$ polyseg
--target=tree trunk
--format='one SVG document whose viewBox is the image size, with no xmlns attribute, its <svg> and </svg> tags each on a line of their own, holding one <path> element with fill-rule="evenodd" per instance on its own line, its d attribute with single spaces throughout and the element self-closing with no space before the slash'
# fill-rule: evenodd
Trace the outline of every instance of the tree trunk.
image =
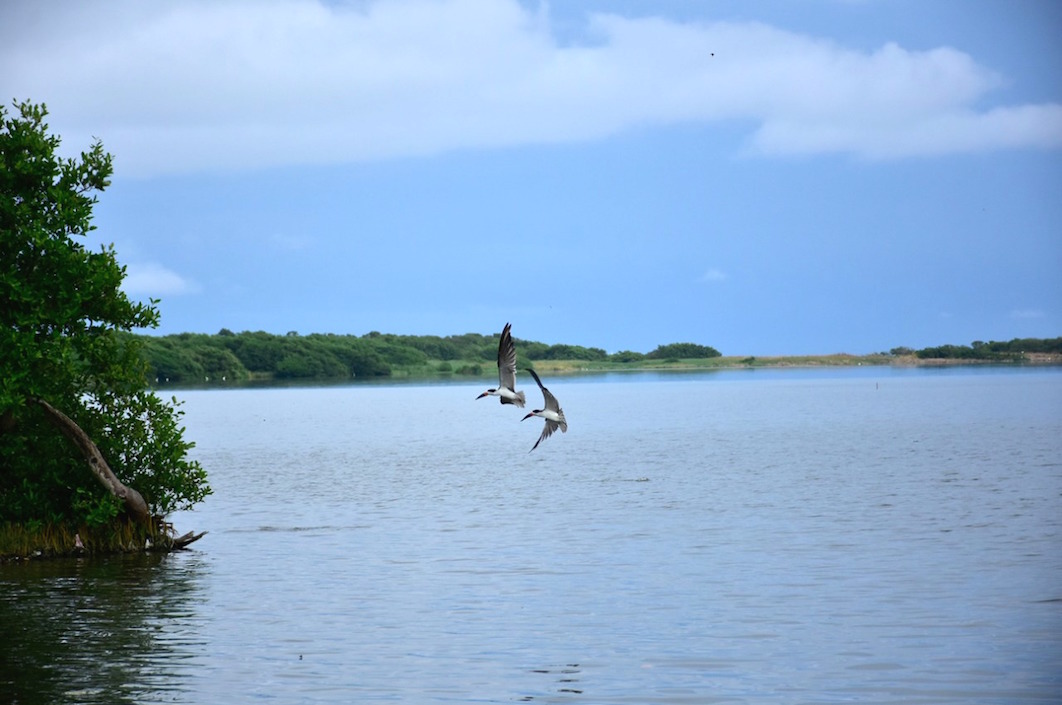
<svg viewBox="0 0 1062 705">
<path fill-rule="evenodd" d="M 128 511 L 137 519 L 147 523 L 152 521 L 151 513 L 142 495 L 134 489 L 126 486 L 115 475 L 91 438 L 69 417 L 42 399 L 32 400 L 45 411 L 49 419 L 84 455 L 94 475 L 109 492 L 123 501 Z"/>
</svg>

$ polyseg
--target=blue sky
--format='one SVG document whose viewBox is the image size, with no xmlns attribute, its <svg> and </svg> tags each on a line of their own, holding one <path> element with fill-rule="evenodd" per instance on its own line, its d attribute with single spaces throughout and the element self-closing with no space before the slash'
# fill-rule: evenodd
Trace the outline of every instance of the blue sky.
<svg viewBox="0 0 1062 705">
<path fill-rule="evenodd" d="M 113 242 L 129 273 L 124 287 L 135 299 L 161 298 L 161 333 L 236 331 L 435 334 L 494 333 L 511 320 L 516 338 L 645 352 L 669 342 L 699 342 L 731 355 L 868 353 L 896 347 L 1062 335 L 1062 3 L 1051 0 L 522 1 L 477 0 L 78 2 L 15 0 L 0 7 L 0 95 L 48 103 L 51 127 L 74 154 L 98 137 L 115 157 L 114 183 L 100 198 L 91 245 Z"/>
</svg>

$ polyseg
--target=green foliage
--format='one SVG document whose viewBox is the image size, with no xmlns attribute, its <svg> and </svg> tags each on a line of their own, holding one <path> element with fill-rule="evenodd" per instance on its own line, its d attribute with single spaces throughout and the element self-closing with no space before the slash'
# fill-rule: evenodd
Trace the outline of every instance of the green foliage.
<svg viewBox="0 0 1062 705">
<path fill-rule="evenodd" d="M 483 374 L 483 367 L 479 364 L 472 364 L 463 366 L 457 370 L 458 374 L 470 376 L 479 376 Z"/>
<path fill-rule="evenodd" d="M 143 354 L 159 384 L 199 384 L 248 379 L 345 379 L 383 376 L 395 373 L 415 375 L 450 374 L 477 376 L 494 373 L 499 336 L 470 333 L 443 337 L 387 334 L 376 331 L 361 336 L 324 334 L 301 335 L 291 332 L 279 336 L 261 331 L 236 333 L 224 328 L 217 335 L 183 334 L 160 337 L 144 336 Z M 536 361 L 579 363 L 579 369 L 599 369 L 604 365 L 647 362 L 671 364 L 694 359 L 707 360 L 722 357 L 716 348 L 690 343 L 677 343 L 660 346 L 648 354 L 626 350 L 610 354 L 599 348 L 516 339 L 517 367 L 524 368 Z M 1062 339 L 1048 340 L 1021 339 L 1005 343 L 975 343 L 970 347 L 946 346 L 918 351 L 919 356 L 1009 360 L 1020 359 L 1022 353 L 1062 351 Z M 885 364 L 889 357 L 916 353 L 911 349 L 896 347 L 873 364 Z M 747 357 L 739 361 L 741 365 L 769 365 L 771 360 Z M 813 364 L 809 358 L 787 358 L 787 364 Z M 222 349 L 232 352 L 232 357 L 217 354 Z"/>
<path fill-rule="evenodd" d="M 224 375 L 226 381 L 237 381 L 249 378 L 286 380 L 363 378 L 391 375 L 397 370 L 402 374 L 454 374 L 478 376 L 495 370 L 499 334 L 486 335 L 471 333 L 441 337 L 390 334 L 373 331 L 362 336 L 326 334 L 300 335 L 292 331 L 282 336 L 259 331 L 235 333 L 226 328 L 214 335 L 184 333 L 160 337 L 144 336 L 143 354 L 153 377 L 160 384 L 189 384 L 218 383 Z M 662 347 L 652 354 L 624 351 L 610 355 L 600 348 L 566 344 L 549 344 L 515 338 L 519 367 L 527 367 L 534 361 L 597 363 L 636 363 L 648 359 L 670 359 L 720 356 L 713 348 L 688 343 Z M 230 351 L 233 358 L 215 359 L 213 367 L 208 363 L 219 348 Z M 659 358 L 660 350 L 669 354 Z"/>
<path fill-rule="evenodd" d="M 613 362 L 625 363 L 638 362 L 645 359 L 645 355 L 641 353 L 632 351 L 620 351 L 609 356 L 608 359 Z"/>
<path fill-rule="evenodd" d="M 497 337 L 470 333 L 449 337 L 384 334 L 374 331 L 363 336 L 324 334 L 300 335 L 294 332 L 276 335 L 260 331 L 235 333 L 225 328 L 216 335 L 188 334 L 143 337 L 143 354 L 152 378 L 161 384 L 199 384 L 206 381 L 217 382 L 223 378 L 237 382 L 251 377 L 282 379 L 343 379 L 386 376 L 392 374 L 393 368 L 446 370 L 430 367 L 433 361 L 459 362 L 466 361 L 495 362 L 497 353 Z M 574 346 L 554 346 L 574 351 L 583 359 L 606 359 L 605 351 Z M 521 359 L 535 359 L 534 355 L 520 348 Z M 531 344 L 547 354 L 548 347 L 540 344 Z M 218 357 L 218 350 L 228 351 L 232 356 Z M 462 370 L 473 369 L 468 364 Z"/>
<path fill-rule="evenodd" d="M 986 343 L 974 342 L 972 346 L 976 349 L 982 348 L 990 352 L 1019 354 L 1028 353 L 1062 354 L 1062 337 L 1051 339 L 1013 339 L 1007 342 L 992 342 Z"/>
<path fill-rule="evenodd" d="M 534 357 L 528 354 L 529 359 L 556 360 L 575 360 L 598 361 L 605 360 L 609 357 L 604 350 L 597 348 L 587 348 L 575 345 L 556 344 L 548 347 L 538 356 Z"/>
<path fill-rule="evenodd" d="M 65 413 L 93 438 L 119 478 L 145 496 L 152 511 L 161 515 L 199 500 L 210 491 L 201 468 L 185 458 L 192 445 L 183 441 L 176 408 L 147 392 L 141 338 L 125 331 L 157 325 L 158 313 L 154 305 L 131 301 L 120 288 L 125 273 L 111 245 L 92 251 L 79 241 L 95 228 L 90 222 L 97 195 L 108 185 L 113 163 L 98 141 L 78 158 L 58 158 L 59 138 L 48 133 L 45 106 L 19 103 L 13 116 L 0 105 L 0 370 L 0 521 L 38 525 L 102 525 L 115 520 L 120 505 L 93 478 L 82 455 L 49 423 L 38 406 L 27 402 L 40 397 Z M 188 364 L 175 352 L 173 364 Z"/>
<path fill-rule="evenodd" d="M 196 462 L 189 460 L 188 455 L 195 443 L 184 440 L 180 402 L 174 397 L 167 401 L 144 388 L 131 395 L 99 395 L 93 401 L 97 419 L 106 419 L 107 426 L 90 432 L 115 472 L 127 484 L 139 490 L 155 513 L 163 515 L 176 511 L 189 509 L 210 494 L 205 470 Z"/>
<path fill-rule="evenodd" d="M 378 338 L 372 341 L 371 348 L 383 359 L 388 360 L 390 364 L 401 366 L 413 366 L 426 364 L 429 358 L 428 354 L 406 340 L 390 340 Z"/>
<path fill-rule="evenodd" d="M 224 336 L 224 344 L 237 358 L 247 371 L 259 373 L 270 373 L 275 371 L 278 364 L 290 351 L 290 345 L 285 346 L 283 338 L 263 332 L 244 333 L 234 336 Z M 169 336 L 179 342 L 180 336 Z"/>
<path fill-rule="evenodd" d="M 83 518 L 86 525 L 93 527 L 105 526 L 115 520 L 120 514 L 122 507 L 122 502 L 112 495 L 107 493 L 93 492 L 79 487 L 74 496 L 73 507 L 75 513 Z"/>
<path fill-rule="evenodd" d="M 970 347 L 954 345 L 949 345 L 940 346 L 922 349 L 916 352 L 916 356 L 923 359 L 975 359 L 983 357 Z"/>
<path fill-rule="evenodd" d="M 680 359 L 709 358 L 718 357 L 722 354 L 717 350 L 709 346 L 704 346 L 692 343 L 672 343 L 674 344 L 661 345 L 645 356 L 650 359 Z"/>
<path fill-rule="evenodd" d="M 954 359 L 1012 361 L 1021 359 L 1026 353 L 1062 354 L 1062 337 L 1052 339 L 1013 339 L 1007 342 L 993 342 L 974 341 L 970 346 L 952 345 L 945 345 L 930 347 L 915 351 L 915 355 L 922 359 Z"/>
<path fill-rule="evenodd" d="M 411 348 L 423 354 L 423 359 L 445 360 L 450 361 L 460 359 L 465 351 L 460 344 L 451 338 L 444 338 L 437 336 L 378 336 L 374 339 L 385 338 L 388 342 L 394 345 Z M 394 361 L 388 358 L 393 364 Z"/>
<path fill-rule="evenodd" d="M 157 323 L 157 313 L 153 307 L 132 302 L 118 289 L 124 274 L 111 246 L 94 253 L 72 238 L 91 232 L 91 210 L 97 199 L 91 193 L 107 186 L 112 162 L 98 142 L 78 160 L 55 157 L 60 139 L 47 134 L 45 106 L 19 104 L 20 117 L 10 117 L 0 105 L 0 288 L 0 341 L 5 373 L 0 380 L 0 411 L 20 407 L 27 396 L 50 398 L 69 392 L 89 377 L 111 367 L 106 357 L 114 330 L 119 327 L 147 327 Z"/>
<path fill-rule="evenodd" d="M 391 364 L 421 364 L 427 361 L 426 355 L 416 350 L 400 349 L 389 351 L 390 345 L 386 340 L 370 341 L 351 336 L 319 335 L 301 336 L 293 332 L 280 336 L 260 331 L 237 333 L 224 329 L 215 336 L 185 333 L 160 337 L 144 336 L 143 356 L 152 377 L 159 384 L 195 384 L 242 381 L 252 377 L 289 379 L 370 377 L 391 374 L 390 366 L 383 358 L 384 353 L 390 352 Z"/>
<path fill-rule="evenodd" d="M 348 376 L 346 367 L 341 360 L 324 348 L 317 345 L 310 345 L 303 348 L 293 349 L 278 361 L 275 370 L 275 376 L 282 379 L 287 378 L 324 378 Z"/>
<path fill-rule="evenodd" d="M 514 339 L 518 354 L 530 360 L 540 360 L 544 359 L 550 346 L 544 343 L 533 341 Z M 495 338 L 491 347 L 487 347 L 491 354 L 485 359 L 496 360 L 498 342 Z"/>
</svg>

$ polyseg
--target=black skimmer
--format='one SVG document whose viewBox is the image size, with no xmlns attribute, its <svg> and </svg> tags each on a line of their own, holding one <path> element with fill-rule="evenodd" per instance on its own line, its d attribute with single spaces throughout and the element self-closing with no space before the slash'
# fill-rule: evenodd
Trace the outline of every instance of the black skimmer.
<svg viewBox="0 0 1062 705">
<path fill-rule="evenodd" d="M 567 423 L 563 412 L 557 400 L 542 383 L 536 372 L 529 368 L 527 370 L 535 380 L 542 392 L 544 399 L 544 409 L 534 410 L 525 416 L 522 420 L 536 416 L 543 418 L 545 422 L 543 430 L 538 440 L 529 452 L 533 451 L 542 441 L 552 435 L 558 428 L 563 432 L 567 432 Z"/>
<path fill-rule="evenodd" d="M 522 408 L 525 404 L 525 395 L 523 391 L 515 392 L 516 358 L 516 353 L 510 332 L 511 324 L 507 323 L 502 331 L 499 345 L 497 362 L 498 366 L 499 386 L 488 390 L 479 395 L 477 399 L 490 395 L 499 397 L 502 404 L 512 404 Z"/>
</svg>

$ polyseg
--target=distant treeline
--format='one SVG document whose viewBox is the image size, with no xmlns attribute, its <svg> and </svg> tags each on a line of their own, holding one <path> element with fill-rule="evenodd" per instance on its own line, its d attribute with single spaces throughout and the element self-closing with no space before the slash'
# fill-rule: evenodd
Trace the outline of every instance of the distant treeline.
<svg viewBox="0 0 1062 705">
<path fill-rule="evenodd" d="M 137 335 L 150 375 L 160 383 L 188 383 L 234 381 L 253 379 L 312 379 L 381 377 L 390 375 L 397 370 L 479 375 L 496 367 L 498 337 L 472 333 L 445 337 L 399 335 L 371 332 L 363 336 L 324 334 L 300 335 L 296 333 L 277 335 L 259 331 L 236 333 L 223 329 L 215 335 L 187 333 L 163 336 Z M 602 349 L 563 344 L 549 345 L 539 342 L 515 339 L 520 366 L 536 360 L 574 360 L 630 363 L 646 359 L 661 360 L 717 357 L 721 354 L 711 347 L 688 343 L 663 345 L 646 354 L 626 350 L 611 355 Z"/>
<path fill-rule="evenodd" d="M 913 354 L 922 359 L 954 359 L 1018 361 L 1028 354 L 1062 354 L 1062 338 L 1046 339 L 1026 339 L 1014 339 L 1007 342 L 989 341 L 991 342 L 975 341 L 970 346 L 954 345 L 945 345 L 921 349 L 916 351 L 905 348 L 892 349 L 891 354 Z"/>
<path fill-rule="evenodd" d="M 326 334 L 300 335 L 294 332 L 278 335 L 259 331 L 235 333 L 223 328 L 217 335 L 188 333 L 163 336 L 137 335 L 150 376 L 162 384 L 239 382 L 250 380 L 295 380 L 385 377 L 394 374 L 450 374 L 479 376 L 495 371 L 498 336 L 473 333 L 443 337 L 400 335 L 371 332 L 362 336 Z M 689 343 L 664 344 L 649 353 L 623 351 L 611 354 L 600 348 L 563 344 L 552 345 L 516 338 L 519 367 L 533 366 L 534 361 L 574 361 L 590 363 L 637 363 L 643 361 L 661 362 L 720 357 L 721 353 L 713 347 Z M 891 349 L 890 356 L 915 356 L 921 359 L 1020 361 L 1031 353 L 1062 355 L 1062 338 L 1048 339 L 1015 339 L 1008 342 L 973 342 L 970 346 L 944 345 L 916 350 L 904 347 Z"/>
</svg>

